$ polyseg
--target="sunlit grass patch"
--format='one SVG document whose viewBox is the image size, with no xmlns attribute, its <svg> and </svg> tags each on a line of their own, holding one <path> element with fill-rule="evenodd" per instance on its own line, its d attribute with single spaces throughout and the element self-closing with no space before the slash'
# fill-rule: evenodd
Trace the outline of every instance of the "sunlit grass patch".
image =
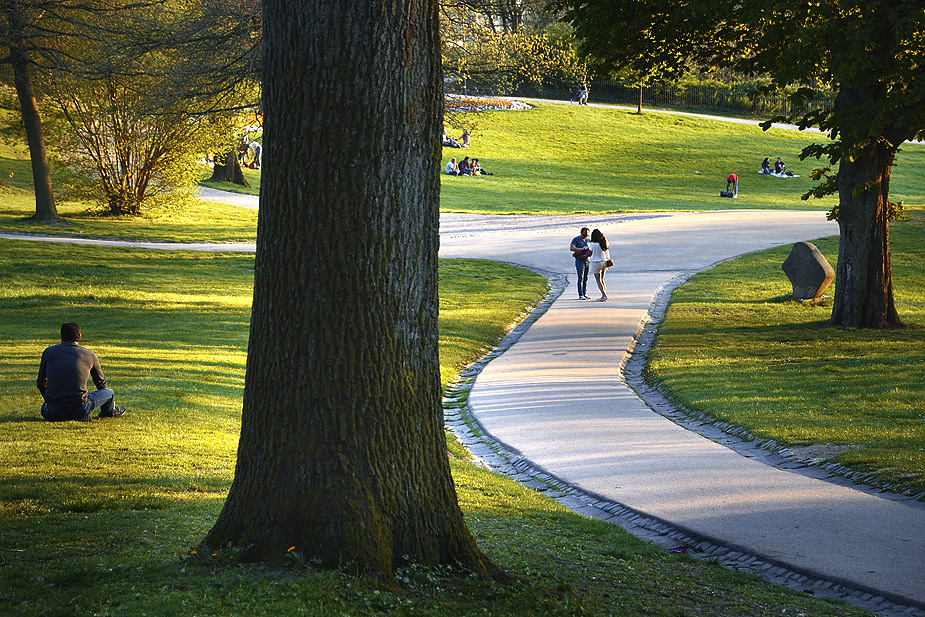
<svg viewBox="0 0 925 617">
<path fill-rule="evenodd" d="M 445 568 L 408 567 L 396 573 L 404 592 L 385 592 L 376 580 L 316 570 L 296 554 L 287 567 L 273 569 L 237 563 L 234 549 L 199 555 L 195 548 L 217 518 L 233 476 L 240 420 L 254 256 L 155 252 L 4 242 L 0 244 L 0 268 L 10 273 L 0 291 L 0 321 L 7 372 L 0 386 L 0 614 L 15 616 L 178 615 L 240 616 L 305 615 L 329 617 L 388 615 L 662 615 L 709 614 L 725 617 L 768 614 L 861 615 L 860 610 L 820 601 L 766 582 L 656 549 L 605 523 L 574 515 L 557 503 L 502 476 L 456 459 L 451 462 L 460 502 L 473 535 L 494 562 L 522 579 L 503 587 Z M 441 331 L 454 333 L 450 347 L 440 340 L 443 379 L 497 341 L 507 326 L 546 292 L 545 279 L 499 263 L 453 260 L 441 264 Z M 55 341 L 60 322 L 72 319 L 83 325 L 86 346 L 98 352 L 119 400 L 131 409 L 123 418 L 85 423 L 46 423 L 39 418 L 35 377 L 40 350 Z M 94 296 L 73 293 L 88 282 Z"/>
<path fill-rule="evenodd" d="M 35 214 L 35 199 L 31 190 L 0 187 L 0 231 L 35 234 L 59 235 L 160 242 L 255 242 L 257 211 L 223 203 L 197 201 L 181 210 L 154 212 L 140 217 L 99 215 L 92 212 L 90 203 L 58 202 L 57 209 L 61 221 L 54 224 L 37 223 L 28 219 Z M 5 160 L 0 158 L 0 174 Z"/>
<path fill-rule="evenodd" d="M 925 261 L 923 208 L 913 208 L 908 220 L 895 222 L 892 227 L 894 290 L 904 328 L 883 331 L 838 329 L 824 325 L 831 313 L 831 301 L 813 305 L 791 300 L 791 287 L 780 267 L 791 247 L 772 249 L 727 262 L 697 276 L 675 291 L 657 343 L 649 358 L 649 374 L 687 407 L 746 428 L 754 435 L 776 440 L 785 445 L 831 444 L 861 446 L 836 454 L 833 459 L 919 494 L 925 490 L 925 407 L 920 396 L 925 377 L 925 279 L 921 265 Z M 815 242 L 831 263 L 837 263 L 837 239 L 829 238 Z"/>
<path fill-rule="evenodd" d="M 490 350 L 498 341 L 498 333 L 502 333 L 520 321 L 526 309 L 530 308 L 545 295 L 547 284 L 543 277 L 522 269 L 511 269 L 496 262 L 477 260 L 441 259 L 440 276 L 440 315 L 441 377 L 444 386 L 465 365 L 472 361 L 474 353 L 482 354 Z"/>
<path fill-rule="evenodd" d="M 481 166 L 497 175 L 486 177 L 442 176 L 441 210 L 459 212 L 563 214 L 561 213 L 668 210 L 767 209 L 829 209 L 834 200 L 804 201 L 799 197 L 814 184 L 809 176 L 817 160 L 798 161 L 801 148 L 825 136 L 776 128 L 764 133 L 759 127 L 702 118 L 648 112 L 641 115 L 622 109 L 538 103 L 536 109 L 522 112 L 488 112 L 479 118 L 470 150 L 443 148 L 443 166 L 453 157 L 479 157 Z M 925 145 L 909 143 L 898 156 L 891 181 L 892 199 L 925 206 L 920 170 L 925 166 Z M 780 179 L 757 174 L 764 156 L 781 156 L 800 178 Z M 739 174 L 739 199 L 733 200 L 718 197 L 728 173 Z"/>
</svg>

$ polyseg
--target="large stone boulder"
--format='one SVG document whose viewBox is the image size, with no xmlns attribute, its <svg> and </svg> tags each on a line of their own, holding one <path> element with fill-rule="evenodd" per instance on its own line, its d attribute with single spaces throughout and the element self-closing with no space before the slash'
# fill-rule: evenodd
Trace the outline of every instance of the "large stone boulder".
<svg viewBox="0 0 925 617">
<path fill-rule="evenodd" d="M 798 299 L 814 301 L 820 299 L 835 277 L 835 271 L 815 245 L 807 242 L 798 242 L 793 247 L 789 255 L 782 265 L 782 269 L 787 275 L 793 287 L 793 296 Z"/>
</svg>

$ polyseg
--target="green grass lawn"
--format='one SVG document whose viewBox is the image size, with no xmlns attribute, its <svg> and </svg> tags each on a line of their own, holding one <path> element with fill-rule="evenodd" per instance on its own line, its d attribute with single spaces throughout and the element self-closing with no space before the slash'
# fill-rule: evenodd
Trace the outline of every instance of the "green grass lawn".
<svg viewBox="0 0 925 617">
<path fill-rule="evenodd" d="M 625 109 L 539 104 L 535 110 L 487 112 L 478 119 L 470 149 L 443 148 L 442 166 L 452 157 L 479 157 L 483 167 L 497 175 L 484 177 L 455 177 L 442 175 L 441 210 L 449 212 L 512 213 L 568 213 L 663 210 L 707 210 L 736 208 L 829 209 L 833 200 L 802 201 L 799 196 L 813 185 L 808 175 L 816 161 L 798 161 L 798 152 L 821 135 L 780 129 L 763 132 L 758 127 L 701 118 L 651 112 L 640 115 Z M 211 203 L 173 214 L 130 221 L 85 216 L 83 204 L 62 204 L 60 208 L 69 225 L 50 227 L 24 221 L 34 212 L 29 167 L 23 148 L 0 144 L 0 180 L 15 174 L 0 191 L 0 230 L 91 235 L 110 237 L 211 241 L 254 240 L 256 213 Z M 925 166 L 925 145 L 913 144 L 900 151 L 892 177 L 892 197 L 913 206 L 925 206 L 925 188 L 921 171 Z M 764 156 L 782 156 L 799 178 L 783 179 L 762 176 L 756 173 Z M 225 183 L 203 183 L 216 188 L 259 194 L 260 171 L 244 169 L 252 188 L 248 189 Z M 731 171 L 740 175 L 740 197 L 734 201 L 717 197 Z"/>
<path fill-rule="evenodd" d="M 918 494 L 925 493 L 925 403 L 922 398 L 925 365 L 925 208 L 910 209 L 906 220 L 894 222 L 891 229 L 895 299 L 905 327 L 888 331 L 847 330 L 825 326 L 831 312 L 831 300 L 815 306 L 791 300 L 791 287 L 780 267 L 791 247 L 781 247 L 742 257 L 700 274 L 674 292 L 656 346 L 649 355 L 649 378 L 664 385 L 672 396 L 694 410 L 745 427 L 754 435 L 794 446 L 825 444 L 852 446 L 832 460 Z M 836 263 L 838 248 L 837 237 L 815 242 L 831 263 Z"/>
<path fill-rule="evenodd" d="M 404 593 L 384 592 L 374 580 L 315 570 L 294 558 L 290 567 L 275 569 L 237 564 L 228 556 L 190 554 L 218 515 L 232 477 L 239 426 L 253 270 L 253 255 L 161 252 L 5 241 L 0 244 L 0 262 L 5 284 L 0 292 L 0 327 L 6 348 L 0 398 L 0 613 L 11 616 L 326 615 L 674 615 L 861 615 L 861 611 L 772 585 L 762 579 L 654 548 L 608 524 L 575 515 L 544 496 L 463 460 L 450 460 L 461 504 L 476 540 L 494 561 L 522 580 L 504 587 L 441 569 L 409 568 L 398 573 Z M 441 262 L 441 360 L 444 383 L 457 368 L 495 343 L 508 324 L 545 293 L 546 281 L 531 273 L 497 263 L 449 260 Z M 38 414 L 40 398 L 34 384 L 40 350 L 55 341 L 59 323 L 74 319 L 83 325 L 85 345 L 98 352 L 119 400 L 130 409 L 124 418 L 88 423 L 43 423 Z"/>
<path fill-rule="evenodd" d="M 800 197 L 813 183 L 808 177 L 816 161 L 798 161 L 800 149 L 822 136 L 776 128 L 764 133 L 759 127 L 700 118 L 651 112 L 640 115 L 623 109 L 586 107 L 540 103 L 534 111 L 487 112 L 480 121 L 470 149 L 443 148 L 443 162 L 464 156 L 479 158 L 482 166 L 497 175 L 486 177 L 442 176 L 441 210 L 459 212 L 560 214 L 564 213 L 665 210 L 768 209 L 830 209 L 834 200 L 801 201 Z M 899 153 L 893 175 L 892 198 L 925 206 L 925 189 L 921 171 L 925 165 L 925 147 L 914 143 Z M 781 156 L 800 178 L 782 179 L 756 174 L 763 158 Z M 725 188 L 725 178 L 733 171 L 740 176 L 738 200 L 718 198 L 719 191 Z"/>
<path fill-rule="evenodd" d="M 802 201 L 799 196 L 813 185 L 808 176 L 816 161 L 798 161 L 799 151 L 821 135 L 781 129 L 765 132 L 755 126 L 649 111 L 640 115 L 625 109 L 538 103 L 536 110 L 487 112 L 479 118 L 470 149 L 443 148 L 441 170 L 451 158 L 476 157 L 494 176 L 473 178 L 442 175 L 441 209 L 448 212 L 561 214 L 568 213 L 664 210 L 708 210 L 738 208 L 775 209 L 829 209 L 834 202 L 827 200 Z M 893 177 L 894 198 L 925 205 L 925 194 L 918 170 L 925 166 L 925 148 L 913 144 L 899 155 Z M 781 156 L 800 178 L 784 179 L 765 177 L 756 173 L 764 156 Z M 225 183 L 202 182 L 209 187 L 259 195 L 260 172 L 244 169 L 251 189 Z M 717 197 L 731 171 L 740 175 L 740 196 L 735 202 Z"/>
<path fill-rule="evenodd" d="M 862 613 L 643 544 L 610 525 L 581 518 L 533 491 L 466 462 L 457 443 L 451 463 L 461 503 L 477 541 L 496 563 L 524 580 L 505 588 L 438 570 L 411 568 L 400 574 L 407 591 L 397 595 L 380 590 L 373 581 L 313 570 L 301 562 L 277 571 L 222 562 L 208 555 L 188 555 L 217 517 L 233 473 L 240 414 L 254 256 L 155 252 L 4 241 L 0 245 L 0 333 L 5 343 L 5 379 L 0 389 L 0 613 L 14 615 L 444 615 L 853 615 Z M 788 444 L 832 443 L 862 446 L 837 459 L 922 491 L 923 410 L 921 402 L 925 293 L 922 278 L 925 149 L 917 143 L 901 151 L 892 178 L 892 197 L 906 201 L 910 219 L 894 226 L 894 268 L 898 307 L 908 327 L 886 333 L 823 328 L 830 307 L 809 307 L 785 299 L 791 289 L 779 269 L 788 249 L 776 249 L 724 264 L 677 290 L 649 370 L 685 404 Z M 452 156 L 475 156 L 496 176 L 477 178 L 442 177 L 443 211 L 548 213 L 731 208 L 829 208 L 830 202 L 801 202 L 811 164 L 798 162 L 796 154 L 813 136 L 699 119 L 613 109 L 542 105 L 529 112 L 491 112 L 480 118 L 470 150 L 444 149 L 444 163 Z M 0 142 L 0 230 L 145 240 L 254 241 L 256 211 L 203 203 L 181 212 L 128 220 L 89 216 L 84 204 L 60 204 L 64 225 L 35 225 L 24 220 L 34 212 L 29 171 L 22 149 Z M 463 365 L 487 349 L 544 291 L 543 279 L 496 263 L 441 261 L 441 377 L 446 384 Z M 34 378 L 41 349 L 55 341 L 61 321 L 81 322 L 86 344 L 100 355 L 120 402 L 131 408 L 126 417 L 106 422 L 51 424 L 40 421 Z M 802 178 L 783 181 L 754 174 L 763 157 L 781 155 Z M 730 170 L 741 175 L 739 200 L 718 198 Z M 835 242 L 829 238 L 818 244 L 834 263 Z M 247 170 L 255 187 L 260 175 Z"/>
</svg>

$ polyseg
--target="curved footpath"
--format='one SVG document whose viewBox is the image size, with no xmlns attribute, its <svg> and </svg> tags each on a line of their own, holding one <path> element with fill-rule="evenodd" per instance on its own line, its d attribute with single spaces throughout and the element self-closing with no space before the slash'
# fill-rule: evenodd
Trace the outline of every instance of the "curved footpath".
<svg viewBox="0 0 925 617">
<path fill-rule="evenodd" d="M 747 457 L 678 425 L 650 409 L 618 376 L 619 367 L 658 288 L 673 278 L 707 268 L 720 261 L 758 249 L 836 234 L 838 228 L 820 212 L 729 211 L 650 217 L 555 217 L 542 226 L 518 229 L 518 216 L 478 221 L 477 231 L 468 231 L 472 217 L 445 214 L 441 219 L 441 256 L 496 259 L 569 276 L 566 290 L 512 347 L 483 367 L 468 396 L 469 411 L 485 431 L 506 447 L 553 476 L 585 492 L 665 522 L 695 538 L 748 553 L 776 565 L 823 580 L 831 581 L 902 604 L 924 606 L 925 598 L 925 508 L 918 504 L 893 500 L 768 465 L 757 457 Z M 577 301 L 574 266 L 566 245 L 582 225 L 601 228 L 609 238 L 616 266 L 607 275 L 609 302 Z M 597 290 L 589 282 L 589 294 L 596 298 Z"/>
<path fill-rule="evenodd" d="M 861 598 L 876 609 L 882 599 L 909 606 L 925 608 L 925 506 L 886 498 L 770 465 L 760 456 L 746 456 L 682 427 L 651 410 L 619 377 L 619 368 L 658 289 L 667 282 L 750 251 L 837 234 L 837 227 L 820 212 L 741 211 L 702 213 L 532 217 L 441 214 L 441 256 L 499 260 L 565 276 L 568 286 L 516 342 L 482 369 L 468 395 L 470 413 L 489 435 L 539 468 L 586 493 L 665 522 L 693 538 L 746 553 L 783 568 L 870 593 Z M 616 266 L 608 272 L 608 303 L 576 300 L 574 262 L 566 246 L 584 225 L 601 228 L 610 240 Z M 109 245 L 210 250 L 254 250 L 252 245 L 171 245 L 164 243 L 105 242 Z M 588 290 L 594 298 L 597 291 L 592 280 Z M 24 239 L 14 233 L 0 236 Z"/>
</svg>

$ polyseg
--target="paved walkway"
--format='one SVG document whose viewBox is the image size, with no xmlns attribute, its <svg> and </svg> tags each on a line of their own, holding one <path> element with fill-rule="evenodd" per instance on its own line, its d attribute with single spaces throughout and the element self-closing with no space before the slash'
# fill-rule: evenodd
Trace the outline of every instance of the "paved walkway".
<svg viewBox="0 0 925 617">
<path fill-rule="evenodd" d="M 925 605 L 925 509 L 765 465 L 682 428 L 652 411 L 617 377 L 618 367 L 657 288 L 669 279 L 756 249 L 837 234 L 837 227 L 818 212 L 730 211 L 645 217 L 554 217 L 535 227 L 517 217 L 475 218 L 449 214 L 441 218 L 441 256 L 485 257 L 569 275 L 569 287 L 508 351 L 484 367 L 469 395 L 469 409 L 489 434 L 539 467 L 577 487 L 665 521 L 690 534 L 724 546 L 744 549 L 755 555 L 816 577 L 874 591 L 897 602 Z M 616 267 L 607 274 L 609 302 L 577 301 L 574 286 L 575 275 L 567 244 L 583 224 L 601 228 L 610 240 Z"/>
<path fill-rule="evenodd" d="M 870 590 L 901 603 L 925 606 L 925 508 L 882 498 L 766 465 L 682 428 L 649 409 L 618 377 L 618 367 L 657 288 L 672 278 L 754 250 L 836 234 L 838 228 L 820 212 L 724 211 L 704 213 L 532 217 L 447 214 L 441 216 L 441 256 L 500 260 L 569 276 L 569 287 L 511 348 L 484 368 L 469 394 L 469 408 L 488 433 L 538 466 L 581 489 L 665 521 L 697 537 L 745 551 L 816 577 Z M 616 266 L 607 274 L 609 303 L 575 300 L 573 260 L 566 246 L 582 225 L 601 228 L 609 237 Z M 106 242 L 105 244 L 209 250 L 253 250 L 253 245 L 171 245 L 163 243 Z"/>
</svg>

